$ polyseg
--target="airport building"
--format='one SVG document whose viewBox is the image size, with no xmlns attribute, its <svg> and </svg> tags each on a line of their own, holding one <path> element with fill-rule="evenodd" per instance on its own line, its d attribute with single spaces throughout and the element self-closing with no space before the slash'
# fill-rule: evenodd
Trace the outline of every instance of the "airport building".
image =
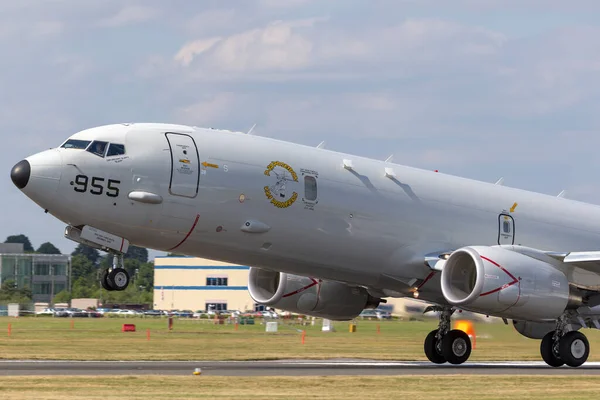
<svg viewBox="0 0 600 400">
<path fill-rule="evenodd" d="M 248 292 L 248 275 L 249 267 L 221 262 L 202 258 L 188 257 L 155 257 L 154 288 L 154 310 L 184 310 L 199 311 L 220 310 L 263 311 L 265 306 L 254 303 Z M 382 303 L 379 308 L 399 316 L 421 314 L 426 307 L 425 303 L 410 299 L 387 298 L 387 303 Z"/>
<path fill-rule="evenodd" d="M 248 292 L 247 284 L 249 267 L 200 258 L 190 257 L 170 257 L 156 257 L 154 261 L 154 309 L 161 310 L 190 310 L 194 311 L 225 310 L 263 310 L 262 306 L 254 303 Z"/>
<path fill-rule="evenodd" d="M 22 244 L 0 244 L 0 285 L 9 280 L 14 281 L 17 288 L 21 288 L 28 287 L 32 290 L 33 302 L 50 302 L 56 294 L 66 289 L 70 291 L 70 281 L 71 259 L 69 255 L 55 255 L 31 253 L 25 253 Z"/>
</svg>

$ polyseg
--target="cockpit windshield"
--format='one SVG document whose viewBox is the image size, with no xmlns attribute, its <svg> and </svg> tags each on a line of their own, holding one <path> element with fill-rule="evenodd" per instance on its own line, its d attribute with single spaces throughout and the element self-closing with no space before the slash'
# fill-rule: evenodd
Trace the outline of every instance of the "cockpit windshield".
<svg viewBox="0 0 600 400">
<path fill-rule="evenodd" d="M 108 142 L 100 141 L 94 141 L 90 147 L 86 150 L 103 158 L 108 144 Z"/>
<path fill-rule="evenodd" d="M 125 153 L 125 146 L 121 144 L 111 143 L 109 147 L 109 149 L 107 153 L 107 157 L 117 156 L 126 154 Z"/>
<path fill-rule="evenodd" d="M 86 149 L 87 147 L 91 142 L 92 141 L 86 140 L 69 139 L 61 146 L 62 148 L 71 149 Z"/>
<path fill-rule="evenodd" d="M 86 150 L 91 153 L 103 158 L 108 157 L 120 156 L 125 155 L 125 147 L 123 144 L 113 143 L 109 143 L 105 141 L 97 141 L 72 139 L 68 139 L 60 148 L 73 149 L 79 149 Z"/>
</svg>

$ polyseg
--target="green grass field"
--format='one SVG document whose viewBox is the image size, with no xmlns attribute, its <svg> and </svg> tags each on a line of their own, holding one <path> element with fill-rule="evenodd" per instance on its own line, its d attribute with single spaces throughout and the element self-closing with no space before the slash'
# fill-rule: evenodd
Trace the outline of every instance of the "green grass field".
<svg viewBox="0 0 600 400">
<path fill-rule="evenodd" d="M 141 318 L 101 318 L 97 319 L 79 318 L 17 318 L 1 317 L 0 322 L 0 359 L 115 360 L 236 360 L 354 358 L 397 360 L 426 360 L 423 351 L 423 341 L 427 333 L 436 327 L 436 321 L 358 321 L 356 332 L 350 334 L 347 322 L 334 322 L 336 332 L 322 332 L 318 320 L 316 326 L 280 325 L 278 333 L 265 333 L 265 325 L 239 325 L 236 331 L 234 325 L 216 325 L 209 321 L 186 319 L 174 321 L 173 330 L 169 332 L 166 319 Z M 480 323 L 475 325 L 477 337 L 470 360 L 540 360 L 539 341 L 525 338 L 518 334 L 512 326 L 495 323 Z M 584 330 L 590 340 L 591 350 L 590 361 L 600 359 L 600 333 L 595 330 Z M 136 325 L 136 332 L 121 332 L 122 323 L 132 323 Z M 301 328 L 306 330 L 305 344 L 301 344 Z M 147 329 L 151 331 L 147 341 Z M 9 323 L 11 327 L 10 337 L 8 331 Z M 71 330 L 71 320 L 75 326 Z"/>
<path fill-rule="evenodd" d="M 65 319 L 61 318 L 4 318 L 0 319 L 0 359 L 120 360 L 245 360 L 311 358 L 358 358 L 408 360 L 425 360 L 422 348 L 425 335 L 436 326 L 436 321 L 358 321 L 356 332 L 350 334 L 347 322 L 335 322 L 336 332 L 321 332 L 320 326 L 280 325 L 278 333 L 266 333 L 264 325 L 220 325 L 204 320 L 175 320 L 173 330 L 169 331 L 166 319 L 138 318 Z M 0 388 L 0 398 L 21 399 L 186 399 L 330 399 L 369 398 L 460 399 L 586 399 L 595 398 L 600 391 L 600 379 L 594 376 L 486 376 L 480 375 L 424 376 L 230 377 L 194 376 L 188 376 L 3 376 Z M 471 360 L 539 360 L 539 341 L 523 338 L 510 326 L 494 323 L 480 323 L 475 325 L 477 337 Z M 591 360 L 600 360 L 600 336 L 597 331 L 586 330 L 592 347 Z M 137 332 L 121 332 L 122 323 L 136 324 Z M 301 343 L 301 329 L 306 329 L 305 344 Z M 145 336 L 150 329 L 150 340 Z"/>
<path fill-rule="evenodd" d="M 428 400 L 432 399 L 457 400 L 476 399 L 480 400 L 497 399 L 542 399 L 546 400 L 565 399 L 573 400 L 594 399 L 600 391 L 600 380 L 594 377 L 562 376 L 506 376 L 464 375 L 458 376 L 441 376 L 367 377 L 355 376 L 331 377 L 247 377 L 169 376 L 165 377 L 147 376 L 49 377 L 2 377 L 0 388 L 0 397 L 13 400 L 26 399 L 48 400 L 95 399 L 292 399 L 362 399 L 368 397 L 374 399 L 411 399 Z"/>
</svg>

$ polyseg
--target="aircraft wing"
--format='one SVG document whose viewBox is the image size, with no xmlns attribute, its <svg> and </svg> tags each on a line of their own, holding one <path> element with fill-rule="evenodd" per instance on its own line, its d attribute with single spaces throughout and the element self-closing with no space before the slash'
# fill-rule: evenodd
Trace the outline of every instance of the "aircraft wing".
<svg viewBox="0 0 600 400">
<path fill-rule="evenodd" d="M 580 252 L 540 252 L 568 265 L 571 265 L 600 275 L 600 251 L 584 251 Z M 446 260 L 452 252 L 451 250 L 436 252 L 425 256 L 425 263 L 433 270 L 440 271 L 442 270 Z M 527 255 L 534 256 L 532 253 Z M 528 254 L 525 251 L 524 254 Z"/>
<path fill-rule="evenodd" d="M 600 251 L 586 251 L 582 252 L 566 252 L 562 253 L 552 252 L 546 252 L 547 255 L 553 258 L 566 264 L 572 265 L 588 271 L 600 274 Z"/>
</svg>

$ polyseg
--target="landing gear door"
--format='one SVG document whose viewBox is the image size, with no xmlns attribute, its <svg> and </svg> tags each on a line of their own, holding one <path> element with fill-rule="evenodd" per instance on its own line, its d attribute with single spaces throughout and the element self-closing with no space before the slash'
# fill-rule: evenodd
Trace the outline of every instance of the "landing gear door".
<svg viewBox="0 0 600 400">
<path fill-rule="evenodd" d="M 513 245 L 514 241 L 515 227 L 514 220 L 511 215 L 502 212 L 499 216 L 498 235 L 498 245 Z"/>
<path fill-rule="evenodd" d="M 169 143 L 171 155 L 171 176 L 170 180 L 169 191 L 172 195 L 192 198 L 196 197 L 198 190 L 200 173 L 200 166 L 198 150 L 195 142 L 193 138 L 187 134 L 171 133 L 166 133 L 166 137 Z"/>
</svg>

